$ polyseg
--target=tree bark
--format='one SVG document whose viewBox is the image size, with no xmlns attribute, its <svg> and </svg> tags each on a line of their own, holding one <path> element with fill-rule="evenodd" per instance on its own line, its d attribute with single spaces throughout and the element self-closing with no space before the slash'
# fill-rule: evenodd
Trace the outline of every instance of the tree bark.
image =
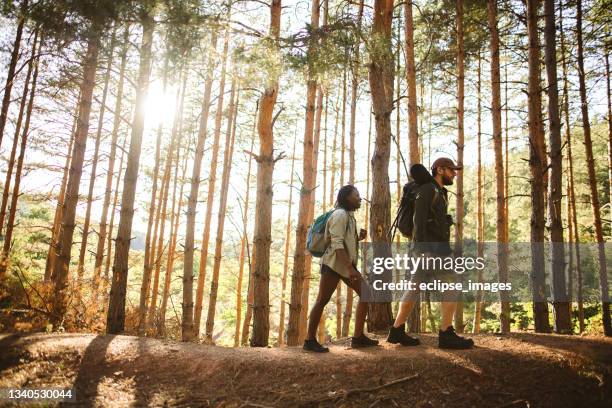
<svg viewBox="0 0 612 408">
<path fill-rule="evenodd" d="M 274 75 L 268 79 L 268 83 L 260 100 L 260 109 L 258 123 L 258 131 L 260 143 L 260 150 L 257 160 L 258 164 L 257 177 L 256 212 L 254 231 L 254 251 L 256 255 L 253 274 L 254 281 L 253 294 L 253 333 L 250 343 L 252 347 L 264 347 L 268 346 L 269 328 L 269 262 L 271 239 L 272 196 L 273 191 L 272 185 L 275 160 L 273 156 L 273 129 L 274 123 L 273 114 L 278 92 L 278 78 Z M 281 0 L 272 0 L 270 7 L 271 20 L 270 25 L 270 39 L 275 50 L 279 50 L 279 42 L 281 15 Z"/>
<path fill-rule="evenodd" d="M 145 116 L 144 106 L 146 99 L 150 74 L 152 45 L 155 22 L 151 11 L 147 10 L 141 20 L 143 32 L 140 53 L 140 63 L 137 87 L 135 109 L 132 127 L 131 137 L 121 202 L 121 208 L 113 266 L 113 271 L 106 330 L 110 334 L 116 334 L 124 331 L 125 321 L 125 308 L 128 272 L 128 260 L 131 237 L 135 196 L 137 185 Z"/>
<path fill-rule="evenodd" d="M 590 191 L 591 204 L 593 215 L 593 219 L 595 230 L 595 236 L 598 247 L 599 275 L 602 305 L 602 315 L 605 336 L 612 336 L 612 323 L 610 313 L 610 308 L 606 258 L 599 199 L 597 188 L 597 181 L 596 177 L 590 125 L 587 95 L 585 79 L 583 42 L 582 29 L 582 0 L 577 0 L 576 5 L 576 26 L 577 58 L 582 122 Z"/>
<path fill-rule="evenodd" d="M 18 23 L 13 46 L 9 63 L 5 87 L 4 88 L 4 93 L 0 110 L 0 147 L 2 143 L 5 127 L 8 115 L 8 111 L 11 100 L 11 93 L 15 78 L 15 70 L 19 57 L 22 34 L 26 19 L 26 13 L 28 5 L 28 0 L 23 0 L 21 8 L 21 13 L 18 19 Z M 25 98 L 25 93 L 23 97 Z"/>
<path fill-rule="evenodd" d="M 224 161 L 221 183 L 221 192 L 219 201 L 219 205 L 213 269 L 213 275 L 211 281 L 211 285 L 208 312 L 206 324 L 206 337 L 208 341 L 213 341 L 213 332 L 219 281 L 219 276 L 222 256 L 224 229 L 224 225 L 227 207 L 227 195 L 231 173 L 235 138 L 237 113 L 239 106 L 239 98 L 240 92 L 235 89 L 238 86 L 234 71 L 233 76 L 228 111 L 228 117 L 225 144 Z"/>
<path fill-rule="evenodd" d="M 177 163 L 174 165 L 178 167 L 178 153 L 180 144 L 178 140 L 179 136 L 178 128 L 181 92 L 179 88 L 175 94 L 175 112 L 168 149 L 168 156 L 166 159 L 164 173 L 162 179 L 162 190 L 160 196 L 159 209 L 154 234 L 153 243 L 158 242 L 151 252 L 150 259 L 154 264 L 155 270 L 153 277 L 153 284 L 151 292 L 151 298 L 145 318 L 145 330 L 151 327 L 153 323 L 158 324 L 156 310 L 159 291 L 159 280 L 161 272 L 163 257 L 165 250 L 165 232 L 168 209 L 168 199 L 170 192 L 170 181 L 172 178 L 172 167 L 176 156 Z M 157 223 L 161 223 L 159 230 L 159 235 L 157 235 Z M 179 76 L 180 83 L 182 72 Z M 149 302 L 147 294 L 147 302 Z"/>
<path fill-rule="evenodd" d="M 102 211 L 99 226 L 98 240 L 95 257 L 93 285 L 92 290 L 92 299 L 96 300 L 99 286 L 104 255 L 105 244 L 107 239 L 107 225 L 108 211 L 110 206 L 114 168 L 117 152 L 117 148 L 119 129 L 121 122 L 121 114 L 123 102 L 123 98 L 125 74 L 127 63 L 127 52 L 129 44 L 129 25 L 124 30 L 122 41 L 121 57 L 119 71 L 119 77 L 117 87 L 117 92 L 115 101 L 113 127 L 111 135 L 111 142 L 109 155 L 108 168 L 106 172 L 106 180 Z"/>
<path fill-rule="evenodd" d="M 408 87 L 408 120 L 409 130 L 408 134 L 409 146 L 409 157 L 410 165 L 420 162 L 418 142 L 417 94 L 416 87 L 416 74 L 414 44 L 414 25 L 412 7 L 412 2 L 408 1 L 404 2 L 405 21 L 406 72 Z"/>
<path fill-rule="evenodd" d="M 138 331 L 139 335 L 144 335 L 146 327 L 147 312 L 149 305 L 149 295 L 153 261 L 155 254 L 154 250 L 157 236 L 156 231 L 152 231 L 154 223 L 157 228 L 158 220 L 155 216 L 159 212 L 155 205 L 157 193 L 159 173 L 161 162 L 161 148 L 163 129 L 163 123 L 161 120 L 157 129 L 157 134 L 155 156 L 155 160 L 153 172 L 151 198 L 149 206 L 147 228 L 145 239 L 144 261 L 144 267 L 140 295 L 138 317 Z M 166 90 L 169 61 L 168 51 L 166 54 L 163 69 L 162 89 L 164 95 Z"/>
<path fill-rule="evenodd" d="M 488 22 L 490 33 L 491 73 L 492 101 L 492 123 L 495 159 L 495 165 L 497 205 L 497 230 L 498 252 L 497 264 L 499 273 L 500 282 L 508 282 L 507 252 L 505 212 L 504 175 L 503 167 L 502 146 L 501 113 L 500 80 L 499 39 L 497 16 L 497 0 L 488 0 Z M 510 310 L 508 297 L 506 292 L 500 292 L 501 310 L 500 317 L 501 331 L 505 333 L 510 332 Z"/>
<path fill-rule="evenodd" d="M 68 146 L 63 172 L 62 183 L 58 194 L 56 207 L 53 224 L 51 231 L 51 235 L 49 247 L 47 252 L 47 256 L 45 269 L 44 282 L 49 282 L 50 280 L 55 260 L 57 240 L 61 224 L 62 209 L 66 190 L 70 165 L 71 155 L 75 137 L 75 133 L 77 121 L 78 110 L 74 116 L 73 124 L 70 133 L 70 140 Z"/>
<path fill-rule="evenodd" d="M 482 117 L 481 72 L 481 51 L 478 49 L 477 82 L 477 249 L 479 258 L 484 256 L 484 212 L 483 189 L 482 152 Z M 473 333 L 477 334 L 480 333 L 480 327 L 482 312 L 482 302 L 483 294 L 481 289 L 476 294 L 475 309 L 473 323 Z M 478 282 L 483 282 L 483 274 L 481 269 L 478 273 Z"/>
<path fill-rule="evenodd" d="M 292 214 L 291 214 L 293 198 L 294 171 L 295 169 L 295 155 L 297 136 L 297 132 L 295 138 L 294 136 L 293 150 L 291 162 L 291 171 L 289 187 L 290 189 L 288 201 L 288 210 L 285 240 L 285 245 L 283 267 L 283 273 L 281 281 L 281 297 L 279 317 L 278 343 L 281 347 L 285 342 L 284 338 L 285 334 L 285 304 L 286 302 L 285 297 L 287 276 L 289 265 L 289 255 L 292 227 Z"/>
<path fill-rule="evenodd" d="M 314 166 L 314 126 L 317 86 L 314 68 L 314 62 L 316 47 L 315 39 L 310 40 L 308 54 L 309 61 L 307 85 L 305 117 L 305 126 L 303 142 L 303 160 L 302 183 L 298 211 L 291 291 L 289 310 L 289 319 L 287 329 L 287 346 L 299 346 L 300 334 L 300 327 L 304 318 L 303 308 L 307 308 L 307 300 L 303 293 L 307 293 L 306 270 L 307 255 L 306 250 L 307 231 L 309 226 L 311 215 L 311 207 L 313 199 L 316 176 Z M 313 0 L 311 6 L 311 27 L 317 30 L 319 22 L 319 0 Z"/>
<path fill-rule="evenodd" d="M 213 81 L 213 72 L 215 65 L 215 60 L 213 56 L 215 54 L 217 45 L 217 30 L 214 30 L 211 37 L 210 51 L 207 63 L 206 81 L 205 83 L 200 116 L 200 120 L 197 141 L 190 185 L 190 194 L 188 199 L 186 227 L 183 280 L 183 302 L 182 325 L 182 341 L 192 341 L 195 337 L 194 327 L 193 280 L 193 269 L 195 246 L 194 240 L 195 234 L 195 226 L 197 207 L 197 203 L 201 178 L 201 168 L 207 131 Z"/>
<path fill-rule="evenodd" d="M 0 258 L 0 281 L 2 280 L 9 266 L 9 257 L 12 245 L 12 234 L 16 216 L 18 199 L 20 195 L 20 185 L 23 166 L 29 133 L 30 123 L 36 90 L 37 80 L 39 69 L 39 58 L 33 60 L 34 70 L 32 76 L 32 85 L 27 106 L 24 126 L 21 138 L 20 148 L 15 175 L 15 180 L 11 198 L 10 208 L 7 221 L 6 230 L 4 237 L 3 249 Z M 38 34 L 38 29 L 35 33 L 32 48 L 32 59 L 36 55 L 35 51 L 37 46 Z M 38 46 L 38 50 L 40 50 L 42 43 L 42 38 Z"/>
<path fill-rule="evenodd" d="M 166 271 L 159 313 L 159 319 L 157 319 L 157 334 L 161 337 L 165 336 L 165 325 L 167 305 L 169 294 L 172 274 L 176 257 L 176 247 L 177 243 L 179 222 L 183 204 L 183 196 L 185 175 L 189 156 L 189 141 L 184 149 L 184 154 L 182 170 L 182 174 L 180 178 L 178 173 L 180 157 L 180 150 L 184 136 L 183 127 L 183 115 L 185 102 L 186 88 L 188 81 L 188 75 L 187 68 L 183 67 L 182 73 L 183 81 L 181 92 L 181 99 L 178 111 L 178 118 L 175 123 L 176 131 L 179 138 L 177 145 L 177 158 L 175 167 L 171 215 L 170 224 L 171 228 L 166 267 Z M 180 190 L 178 196 L 178 210 L 177 207 L 177 187 L 180 179 Z"/>
<path fill-rule="evenodd" d="M 80 94 L 78 122 L 75 136 L 68 182 L 62 212 L 62 220 L 57 244 L 56 259 L 53 272 L 53 277 L 55 288 L 52 323 L 57 326 L 62 324 L 66 310 L 66 305 L 68 293 L 66 293 L 68 280 L 69 268 L 75 223 L 76 209 L 78 202 L 79 186 L 83 170 L 83 164 L 89 126 L 90 115 L 100 43 L 99 33 L 94 30 L 88 40 L 87 50 L 83 60 L 83 79 L 80 86 Z"/>
<path fill-rule="evenodd" d="M 565 257 L 562 218 L 562 170 L 562 153 L 557 72 L 555 10 L 554 0 L 544 0 L 545 26 L 545 61 L 548 83 L 547 93 L 548 97 L 548 112 L 550 159 L 550 176 L 548 205 L 550 237 L 552 248 L 552 258 L 551 262 L 553 301 L 555 324 L 556 333 L 569 334 L 572 330 L 570 307 L 567 297 L 565 274 Z"/>
<path fill-rule="evenodd" d="M 393 89 L 394 67 L 391 49 L 391 42 L 393 11 L 393 0 L 375 0 L 374 7 L 374 16 L 372 28 L 372 41 L 376 43 L 376 52 L 372 53 L 369 65 L 369 78 L 375 121 L 376 136 L 374 153 L 371 160 L 372 168 L 372 196 L 371 203 L 370 236 L 373 243 L 385 247 L 389 244 L 387 233 L 391 224 L 389 176 L 388 177 L 391 137 L 391 123 L 390 118 L 393 108 Z M 368 307 L 368 327 L 369 331 L 385 330 L 393 323 L 390 302 L 379 303 L 370 303 Z"/>
<path fill-rule="evenodd" d="M 105 75 L 97 129 L 96 134 L 94 152 L 92 160 L 92 167 L 88 189 L 86 211 L 81 238 L 81 242 L 77 267 L 77 274 L 79 285 L 79 290 L 82 290 L 82 279 L 84 272 L 84 266 L 88 240 L 91 215 L 91 210 L 93 199 L 93 194 L 97 172 L 97 167 L 99 159 L 99 152 L 102 135 L 102 130 L 104 122 L 104 116 L 106 108 L 106 101 L 107 97 L 116 39 L 116 32 L 113 28 L 109 48 L 109 53 Z"/>
<path fill-rule="evenodd" d="M 199 336 L 203 303 L 204 288 L 206 276 L 207 268 L 210 234 L 210 226 L 211 222 L 217 173 L 219 150 L 219 142 L 220 138 L 223 114 L 223 108 L 226 77 L 228 48 L 230 35 L 228 30 L 225 35 L 222 66 L 215 118 L 214 137 L 212 149 L 211 163 L 208 180 L 208 190 L 202 242 L 197 286 L 194 319 L 194 331 L 196 338 Z"/>
<path fill-rule="evenodd" d="M 463 7 L 463 0 L 456 0 L 456 27 L 457 49 L 456 59 L 457 65 L 457 140 L 456 144 L 457 150 L 457 164 L 463 167 L 464 145 L 464 85 L 465 81 L 464 62 L 465 57 L 464 48 Z M 464 185 L 463 171 L 459 171 L 457 175 L 456 186 L 455 246 L 454 253 L 456 257 L 461 257 L 463 252 L 463 245 L 462 247 L 463 235 L 464 201 L 463 183 Z M 457 305 L 454 318 L 455 327 L 459 333 L 463 332 L 464 325 L 463 318 L 463 302 L 460 300 Z"/>
<path fill-rule="evenodd" d="M 234 341 L 234 347 L 238 347 L 240 343 L 240 335 L 242 312 L 242 286 L 244 271 L 244 264 L 246 257 L 246 253 L 248 250 L 248 242 L 247 231 L 248 215 L 250 192 L 250 185 L 252 165 L 253 156 L 249 154 L 249 161 L 246 182 L 246 190 L 243 215 L 243 228 L 241 242 L 241 247 L 239 261 L 239 272 L 236 293 L 236 321 Z M 254 122 L 251 138 L 251 144 L 249 152 L 253 151 L 255 139 L 256 122 Z M 258 107 L 257 105 L 254 117 L 257 118 Z M 249 284 L 247 290 L 251 292 L 251 285 Z M 246 340 L 241 343 L 246 344 Z M 249 276 L 249 283 L 251 280 Z M 249 309 L 251 308 L 247 305 Z"/>
<path fill-rule="evenodd" d="M 36 42 L 34 40 L 31 51 L 31 58 L 29 62 L 20 103 L 19 112 L 17 118 L 11 151 L 6 172 L 6 179 L 3 187 L 2 202 L 0 206 L 0 235 L 2 235 L 2 231 L 4 227 L 11 183 L 18 146 L 19 146 L 21 127 L 23 123 L 24 113 L 28 99 L 31 76 L 34 68 L 34 58 L 36 50 Z"/>
</svg>

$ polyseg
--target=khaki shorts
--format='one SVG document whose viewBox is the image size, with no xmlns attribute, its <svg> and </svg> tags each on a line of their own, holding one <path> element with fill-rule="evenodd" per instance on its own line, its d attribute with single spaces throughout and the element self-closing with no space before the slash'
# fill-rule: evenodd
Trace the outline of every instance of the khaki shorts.
<svg viewBox="0 0 612 408">
<path fill-rule="evenodd" d="M 429 265 L 429 268 L 420 268 L 413 274 L 408 273 L 406 277 L 418 287 L 422 283 L 428 283 L 436 281 L 439 281 L 443 283 L 458 283 L 460 280 L 460 276 L 452 270 L 441 268 L 438 262 L 435 263 L 438 265 Z M 456 301 L 461 292 L 449 290 L 440 295 L 443 301 Z M 406 301 L 415 300 L 420 292 L 420 290 L 416 290 L 412 291 L 406 291 L 400 301 Z M 443 256 L 426 252 L 425 257 L 438 258 L 444 259 L 451 255 Z"/>
</svg>

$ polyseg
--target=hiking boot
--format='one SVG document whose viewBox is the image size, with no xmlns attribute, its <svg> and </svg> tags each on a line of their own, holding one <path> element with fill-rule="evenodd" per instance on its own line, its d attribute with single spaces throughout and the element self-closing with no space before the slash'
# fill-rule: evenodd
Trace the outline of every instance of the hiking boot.
<svg viewBox="0 0 612 408">
<path fill-rule="evenodd" d="M 403 325 L 397 328 L 392 326 L 390 330 L 388 335 L 387 342 L 394 344 L 399 344 L 403 346 L 415 346 L 420 344 L 420 340 L 405 333 L 405 325 Z"/>
<path fill-rule="evenodd" d="M 329 348 L 325 347 L 320 344 L 319 344 L 317 340 L 313 339 L 314 340 L 305 340 L 304 342 L 303 349 L 306 351 L 321 353 L 329 352 Z"/>
<path fill-rule="evenodd" d="M 351 347 L 354 348 L 360 348 L 376 346 L 379 344 L 378 340 L 368 338 L 368 337 L 363 334 L 360 335 L 362 336 L 356 337 L 352 337 L 351 340 Z"/>
<path fill-rule="evenodd" d="M 453 326 L 449 326 L 445 331 L 439 331 L 439 348 L 450 349 L 466 349 L 473 348 L 474 344 L 473 340 L 469 338 L 465 338 L 457 335 Z"/>
</svg>

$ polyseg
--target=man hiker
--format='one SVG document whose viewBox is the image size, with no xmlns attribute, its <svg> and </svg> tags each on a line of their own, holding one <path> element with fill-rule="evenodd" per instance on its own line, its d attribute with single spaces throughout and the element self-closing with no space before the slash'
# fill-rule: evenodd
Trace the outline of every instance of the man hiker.
<svg viewBox="0 0 612 408">
<path fill-rule="evenodd" d="M 357 348 L 374 346 L 378 345 L 378 341 L 367 337 L 363 332 L 367 309 L 367 303 L 361 301 L 362 297 L 362 291 L 367 290 L 369 287 L 356 267 L 358 256 L 358 241 L 365 239 L 366 231 L 362 229 L 357 233 L 354 211 L 361 207 L 361 198 L 357 189 L 352 185 L 344 185 L 338 192 L 335 208 L 327 220 L 324 233 L 329 243 L 321 259 L 320 279 L 318 296 L 310 312 L 308 324 L 308 332 L 303 346 L 304 350 L 316 352 L 328 352 L 329 348 L 323 346 L 316 341 L 316 333 L 324 309 L 337 287 L 339 280 L 343 281 L 356 292 L 360 299 L 356 307 L 354 331 L 354 335 L 351 340 L 351 347 Z"/>
<path fill-rule="evenodd" d="M 435 160 L 432 166 L 432 180 L 417 187 L 414 209 L 414 224 L 412 232 L 413 252 L 414 256 L 424 256 L 430 258 L 445 258 L 452 255 L 450 244 L 450 228 L 452 221 L 447 213 L 448 207 L 447 186 L 452 185 L 457 171 L 461 170 L 462 166 L 458 166 L 449 158 L 444 157 Z M 457 282 L 457 275 L 454 271 L 437 268 L 419 268 L 410 280 L 416 283 L 416 290 L 407 292 L 402 299 L 397 316 L 386 341 L 393 344 L 400 344 L 404 346 L 412 346 L 420 344 L 419 339 L 408 335 L 405 331 L 404 325 L 416 302 L 419 292 L 418 286 L 422 282 L 427 282 L 434 279 L 450 283 Z M 474 344 L 472 339 L 461 337 L 456 334 L 452 322 L 457 305 L 457 292 L 444 292 L 441 304 L 441 318 L 439 336 L 439 348 L 464 349 L 471 348 Z"/>
</svg>

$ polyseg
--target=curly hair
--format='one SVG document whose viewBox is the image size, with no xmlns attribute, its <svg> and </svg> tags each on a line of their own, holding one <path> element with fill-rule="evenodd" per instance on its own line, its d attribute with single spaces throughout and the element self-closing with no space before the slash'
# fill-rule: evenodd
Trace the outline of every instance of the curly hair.
<svg viewBox="0 0 612 408">
<path fill-rule="evenodd" d="M 350 206 L 347 201 L 350 194 L 358 190 L 355 186 L 348 184 L 340 188 L 337 194 L 337 197 L 335 205 L 336 208 L 342 208 L 346 210 L 351 210 Z"/>
</svg>

